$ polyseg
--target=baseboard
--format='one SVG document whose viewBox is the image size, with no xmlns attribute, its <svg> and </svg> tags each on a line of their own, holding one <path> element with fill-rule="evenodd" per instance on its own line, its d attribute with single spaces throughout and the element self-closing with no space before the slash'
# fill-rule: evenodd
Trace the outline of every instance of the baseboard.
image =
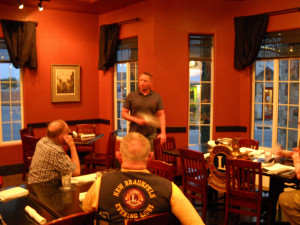
<svg viewBox="0 0 300 225">
<path fill-rule="evenodd" d="M 2 166 L 0 168 L 0 175 L 3 176 L 18 174 L 23 172 L 23 164 L 16 164 L 12 165 Z"/>
</svg>

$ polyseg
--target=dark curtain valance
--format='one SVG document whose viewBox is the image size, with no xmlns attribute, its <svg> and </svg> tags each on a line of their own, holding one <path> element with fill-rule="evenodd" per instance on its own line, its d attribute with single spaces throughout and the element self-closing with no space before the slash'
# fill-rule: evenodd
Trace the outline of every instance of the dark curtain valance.
<svg viewBox="0 0 300 225">
<path fill-rule="evenodd" d="M 234 67 L 237 69 L 243 69 L 254 62 L 258 54 L 262 40 L 266 31 L 268 23 L 269 15 L 265 14 L 260 14 L 262 15 L 258 15 L 243 17 L 234 18 L 235 28 L 235 42 Z"/>
<path fill-rule="evenodd" d="M 1 20 L 1 24 L 9 55 L 12 62 L 15 68 L 20 68 L 27 67 L 33 69 L 37 69 L 37 60 L 36 37 L 36 23 L 31 21 L 27 22 L 6 20 Z"/>
<path fill-rule="evenodd" d="M 116 53 L 118 37 L 118 25 L 116 22 L 115 24 L 103 25 L 100 28 L 99 50 L 99 58 L 98 69 L 101 70 L 108 70 L 110 66 L 111 67 L 113 66 L 116 61 Z"/>
</svg>

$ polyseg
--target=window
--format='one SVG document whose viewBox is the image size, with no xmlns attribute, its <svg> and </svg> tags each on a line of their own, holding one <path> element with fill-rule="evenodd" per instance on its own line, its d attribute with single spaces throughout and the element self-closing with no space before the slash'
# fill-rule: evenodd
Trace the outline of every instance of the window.
<svg viewBox="0 0 300 225">
<path fill-rule="evenodd" d="M 129 129 L 129 121 L 122 119 L 121 114 L 122 108 L 127 95 L 131 92 L 137 89 L 138 76 L 137 47 L 137 38 L 128 38 L 130 39 L 119 40 L 117 48 L 117 62 L 115 68 L 115 92 L 114 90 L 115 96 L 114 100 L 115 104 L 115 127 L 118 131 L 118 136 L 124 137 L 127 133 Z"/>
<path fill-rule="evenodd" d="M 271 148 L 279 144 L 285 149 L 290 150 L 297 146 L 298 142 L 299 100 L 299 80 L 300 40 L 299 38 L 300 30 L 293 30 L 291 31 L 273 32 L 265 35 L 259 54 L 260 60 L 255 61 L 255 67 L 253 73 L 253 105 L 252 122 L 253 120 L 252 134 L 253 138 L 260 141 L 260 147 Z"/>
<path fill-rule="evenodd" d="M 213 66 L 213 35 L 190 35 L 189 40 L 189 80 L 190 84 L 189 91 L 189 144 L 200 144 L 205 143 L 210 140 L 211 134 L 212 122 L 211 124 L 212 112 L 212 90 L 213 74 L 212 70 Z"/>
<path fill-rule="evenodd" d="M 22 128 L 22 110 L 21 87 L 21 76 L 20 69 L 15 69 L 10 61 L 5 42 L 3 39 L 0 39 L 0 72 L 1 94 L 0 92 L 1 100 L 1 105 L 0 112 L 1 116 L 0 121 L 1 124 L 0 129 L 0 143 L 8 142 L 13 141 L 20 140 L 19 130 Z"/>
</svg>

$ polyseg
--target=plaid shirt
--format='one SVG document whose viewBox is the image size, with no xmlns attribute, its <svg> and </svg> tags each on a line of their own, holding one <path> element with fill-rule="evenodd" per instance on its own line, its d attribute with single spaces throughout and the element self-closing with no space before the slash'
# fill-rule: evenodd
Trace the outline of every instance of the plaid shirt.
<svg viewBox="0 0 300 225">
<path fill-rule="evenodd" d="M 73 173 L 76 169 L 76 163 L 72 162 L 63 149 L 62 146 L 58 145 L 51 140 L 47 137 L 42 137 L 38 142 L 34 153 L 29 171 L 28 180 L 29 184 L 33 183 L 37 183 L 44 182 L 61 178 L 61 173 L 71 172 Z"/>
</svg>

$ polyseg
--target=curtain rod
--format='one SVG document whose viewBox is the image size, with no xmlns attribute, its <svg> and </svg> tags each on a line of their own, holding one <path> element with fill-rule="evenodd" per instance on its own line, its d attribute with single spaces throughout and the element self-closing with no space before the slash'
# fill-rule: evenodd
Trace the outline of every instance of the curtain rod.
<svg viewBox="0 0 300 225">
<path fill-rule="evenodd" d="M 137 17 L 133 19 L 132 19 L 119 22 L 116 24 L 120 25 L 128 23 L 137 22 L 141 20 L 139 19 L 141 18 Z"/>
<path fill-rule="evenodd" d="M 294 8 L 282 10 L 272 12 L 264 13 L 267 14 L 270 16 L 284 14 L 289 13 L 296 12 L 300 11 L 300 10 L 299 6 L 298 8 Z"/>
</svg>

